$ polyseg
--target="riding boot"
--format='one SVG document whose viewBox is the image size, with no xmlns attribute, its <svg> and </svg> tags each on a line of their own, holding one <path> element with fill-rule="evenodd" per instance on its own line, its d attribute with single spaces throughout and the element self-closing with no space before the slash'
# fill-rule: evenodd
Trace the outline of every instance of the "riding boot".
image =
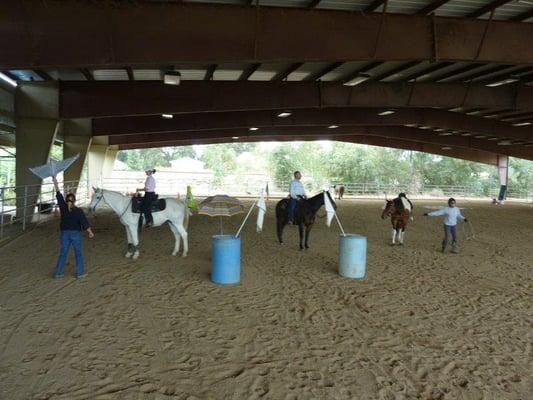
<svg viewBox="0 0 533 400">
<path fill-rule="evenodd" d="M 442 247 L 441 251 L 442 253 L 446 253 L 447 243 L 445 242 L 442 243 Z"/>
</svg>

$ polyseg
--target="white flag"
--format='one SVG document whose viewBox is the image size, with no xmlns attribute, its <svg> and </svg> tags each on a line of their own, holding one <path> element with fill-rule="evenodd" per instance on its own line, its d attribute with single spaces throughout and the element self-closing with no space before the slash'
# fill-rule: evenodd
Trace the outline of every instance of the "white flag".
<svg viewBox="0 0 533 400">
<path fill-rule="evenodd" d="M 262 190 L 261 195 L 261 196 L 257 203 L 258 211 L 256 227 L 258 233 L 262 231 L 263 226 L 264 216 L 266 212 L 266 205 L 265 200 L 263 195 L 263 191 Z"/>
<path fill-rule="evenodd" d="M 335 211 L 332 204 L 326 191 L 324 191 L 324 204 L 327 215 L 326 223 L 328 227 L 331 225 L 331 222 L 335 214 Z"/>
</svg>

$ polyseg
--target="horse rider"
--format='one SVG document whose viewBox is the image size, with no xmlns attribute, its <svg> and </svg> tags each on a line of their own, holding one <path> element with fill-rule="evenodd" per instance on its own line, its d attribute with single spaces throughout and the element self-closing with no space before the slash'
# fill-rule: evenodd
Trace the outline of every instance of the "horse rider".
<svg viewBox="0 0 533 400">
<path fill-rule="evenodd" d="M 289 190 L 290 194 L 290 199 L 288 211 L 288 223 L 291 224 L 293 223 L 294 219 L 295 210 L 299 199 L 305 199 L 307 198 L 304 187 L 301 181 L 302 176 L 299 171 L 294 171 L 294 179 L 291 181 Z"/>
<path fill-rule="evenodd" d="M 402 203 L 403 205 L 403 201 L 402 199 L 404 199 L 409 203 L 410 207 L 410 218 L 411 220 L 415 219 L 413 217 L 414 208 L 413 204 L 407 197 L 405 193 L 401 192 L 400 194 L 399 192 L 397 199 L 399 199 Z"/>
<path fill-rule="evenodd" d="M 151 211 L 151 207 L 153 203 L 157 198 L 155 191 L 156 185 L 155 177 L 154 179 L 153 175 L 157 170 L 153 168 L 149 168 L 145 170 L 147 177 L 145 181 L 144 187 L 137 189 L 137 192 L 141 191 L 145 192 L 141 205 L 141 210 L 145 217 L 146 223 L 145 227 L 151 227 L 153 224 L 153 217 Z"/>
</svg>

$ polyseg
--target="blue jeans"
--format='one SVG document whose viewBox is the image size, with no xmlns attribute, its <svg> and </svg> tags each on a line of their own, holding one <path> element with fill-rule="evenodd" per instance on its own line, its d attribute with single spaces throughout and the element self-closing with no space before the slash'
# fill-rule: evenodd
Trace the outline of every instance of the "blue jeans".
<svg viewBox="0 0 533 400">
<path fill-rule="evenodd" d="M 290 198 L 288 210 L 288 218 L 289 220 L 294 221 L 294 216 L 297 204 L 297 199 Z"/>
<path fill-rule="evenodd" d="M 449 238 L 450 234 L 452 238 L 452 245 L 455 245 L 457 240 L 456 227 L 456 225 L 452 226 L 446 225 L 444 225 L 444 231 L 445 235 L 443 240 L 442 245 L 445 249 L 448 243 Z"/>
<path fill-rule="evenodd" d="M 75 257 L 76 261 L 76 276 L 84 275 L 84 264 L 82 252 L 82 236 L 80 231 L 70 230 L 62 230 L 60 238 L 60 254 L 58 258 L 55 270 L 54 276 L 60 276 L 64 275 L 64 268 L 67 258 L 70 245 L 74 248 Z"/>
</svg>

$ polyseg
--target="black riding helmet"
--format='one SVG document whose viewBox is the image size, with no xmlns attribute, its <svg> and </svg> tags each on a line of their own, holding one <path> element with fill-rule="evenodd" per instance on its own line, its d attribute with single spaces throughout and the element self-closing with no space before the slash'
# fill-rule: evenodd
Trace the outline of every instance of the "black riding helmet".
<svg viewBox="0 0 533 400">
<path fill-rule="evenodd" d="M 452 201 L 454 203 L 456 203 L 456 200 L 453 198 L 449 198 L 448 203 L 448 205 L 451 205 Z"/>
<path fill-rule="evenodd" d="M 406 194 L 402 192 L 403 193 L 399 193 L 398 197 L 402 198 L 400 197 L 402 197 L 406 198 Z"/>
</svg>

